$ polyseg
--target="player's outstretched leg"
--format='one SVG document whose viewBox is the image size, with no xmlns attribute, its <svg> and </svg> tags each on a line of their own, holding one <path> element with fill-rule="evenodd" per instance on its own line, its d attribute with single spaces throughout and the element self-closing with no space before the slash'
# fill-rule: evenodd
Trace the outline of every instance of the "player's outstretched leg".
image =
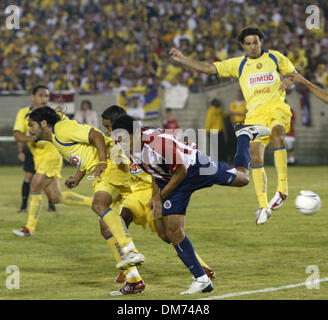
<svg viewBox="0 0 328 320">
<path fill-rule="evenodd" d="M 260 137 L 270 135 L 270 131 L 267 127 L 260 125 L 251 125 L 237 124 L 235 127 L 235 131 L 237 138 L 237 148 L 234 160 L 235 171 L 233 170 L 228 170 L 233 176 L 234 174 L 234 179 L 232 183 L 227 185 L 237 187 L 243 187 L 249 183 L 249 171 L 251 160 L 250 146 L 250 142 Z"/>
<path fill-rule="evenodd" d="M 249 142 L 262 137 L 271 135 L 270 129 L 264 126 L 260 125 L 251 125 L 237 124 L 235 128 L 237 139 L 237 151 L 235 157 L 235 166 L 237 169 L 237 177 L 232 185 L 237 184 L 240 179 L 242 184 L 244 180 L 249 179 L 249 168 L 251 159 L 250 152 L 250 147 Z M 256 224 L 264 224 L 271 215 L 271 211 L 267 205 L 261 206 L 256 213 Z M 261 170 L 262 176 L 257 179 L 256 173 L 261 173 L 253 169 L 253 180 L 259 181 L 262 183 L 266 183 L 265 171 L 264 171 L 263 165 Z M 259 189 L 259 184 L 254 183 L 256 190 Z M 262 195 L 264 186 L 263 188 L 259 191 Z M 249 139 L 247 142 L 247 137 Z M 267 203 L 267 200 L 264 201 Z"/>
</svg>

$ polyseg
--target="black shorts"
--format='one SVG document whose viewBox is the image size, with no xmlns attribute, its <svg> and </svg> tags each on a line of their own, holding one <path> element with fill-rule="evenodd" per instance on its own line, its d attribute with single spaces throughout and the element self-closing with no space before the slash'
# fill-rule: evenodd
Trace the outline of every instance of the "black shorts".
<svg viewBox="0 0 328 320">
<path fill-rule="evenodd" d="M 25 145 L 24 144 L 23 151 L 23 152 L 25 156 L 25 161 L 23 163 L 23 169 L 25 172 L 29 172 L 35 174 L 35 168 L 34 163 L 33 156 L 31 152 L 27 146 Z"/>
</svg>

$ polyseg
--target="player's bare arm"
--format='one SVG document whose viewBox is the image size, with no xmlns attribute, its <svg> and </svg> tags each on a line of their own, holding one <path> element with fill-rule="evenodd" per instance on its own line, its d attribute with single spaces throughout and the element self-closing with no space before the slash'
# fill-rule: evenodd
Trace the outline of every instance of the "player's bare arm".
<svg viewBox="0 0 328 320">
<path fill-rule="evenodd" d="M 21 131 L 15 130 L 14 133 L 14 137 L 17 142 L 25 143 L 26 142 L 34 142 L 36 139 L 36 137 L 31 135 L 28 136 L 22 133 Z"/>
<path fill-rule="evenodd" d="M 149 207 L 152 211 L 153 218 L 156 219 L 160 217 L 162 213 L 162 200 L 160 194 L 160 190 L 158 186 L 155 181 L 154 177 L 152 177 L 152 182 L 153 190 L 152 197 L 149 202 L 148 205 Z"/>
<path fill-rule="evenodd" d="M 183 164 L 179 166 L 174 173 L 171 178 L 167 185 L 163 188 L 160 194 L 161 198 L 161 199 L 165 199 L 168 195 L 178 187 L 184 179 L 187 173 L 187 169 L 186 168 Z"/>
<path fill-rule="evenodd" d="M 211 63 L 198 61 L 185 56 L 181 51 L 175 48 L 171 48 L 169 52 L 169 54 L 174 61 L 184 66 L 185 67 L 192 69 L 196 71 L 208 74 L 216 74 L 217 70 L 213 63 L 212 65 Z"/>
<path fill-rule="evenodd" d="M 70 176 L 67 180 L 66 178 L 65 184 L 67 188 L 71 189 L 77 186 L 84 177 L 86 173 L 87 172 L 83 171 L 77 170 L 76 174 L 74 176 Z"/>
<path fill-rule="evenodd" d="M 103 134 L 93 129 L 91 129 L 89 139 L 91 143 L 95 146 L 98 152 L 99 159 L 99 163 L 92 172 L 91 175 L 95 176 L 96 177 L 100 177 L 102 172 L 104 172 L 107 167 L 107 150 Z"/>
<path fill-rule="evenodd" d="M 328 104 L 328 92 L 322 89 L 303 77 L 303 76 L 296 72 L 285 75 L 293 81 L 299 83 L 303 85 L 308 89 L 310 90 L 312 94 L 313 94 L 319 99 L 327 104 Z"/>
<path fill-rule="evenodd" d="M 283 80 L 280 87 L 280 90 L 286 90 L 291 87 L 294 83 L 294 81 L 291 77 L 287 76 L 283 79 Z M 296 73 L 296 72 L 295 70 L 294 73 L 289 73 L 292 74 Z"/>
</svg>

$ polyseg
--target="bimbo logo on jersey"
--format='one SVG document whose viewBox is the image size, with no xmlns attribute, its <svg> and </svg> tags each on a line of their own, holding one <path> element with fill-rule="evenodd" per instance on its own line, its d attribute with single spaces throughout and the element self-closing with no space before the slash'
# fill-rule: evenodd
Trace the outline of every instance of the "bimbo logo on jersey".
<svg viewBox="0 0 328 320">
<path fill-rule="evenodd" d="M 275 77 L 274 73 L 267 73 L 263 74 L 258 74 L 248 77 L 248 82 L 250 87 L 257 86 L 255 85 L 268 84 L 272 83 L 275 81 Z"/>
</svg>

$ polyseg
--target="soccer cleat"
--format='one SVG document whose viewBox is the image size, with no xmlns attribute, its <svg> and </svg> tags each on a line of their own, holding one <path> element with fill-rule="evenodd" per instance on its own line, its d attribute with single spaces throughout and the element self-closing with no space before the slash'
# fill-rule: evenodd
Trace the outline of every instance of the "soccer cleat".
<svg viewBox="0 0 328 320">
<path fill-rule="evenodd" d="M 272 210 L 276 210 L 280 208 L 282 206 L 288 195 L 289 194 L 282 194 L 281 192 L 277 191 L 272 199 L 269 204 L 269 208 Z"/>
<path fill-rule="evenodd" d="M 193 282 L 190 286 L 188 290 L 185 291 L 180 293 L 181 295 L 188 294 L 204 293 L 209 292 L 213 290 L 213 287 L 211 279 L 206 280 L 208 281 L 203 282 L 196 279 Z"/>
<path fill-rule="evenodd" d="M 114 281 L 116 283 L 124 283 L 126 280 L 126 278 L 123 272 L 121 270 Z"/>
<path fill-rule="evenodd" d="M 30 232 L 29 229 L 24 226 L 25 227 L 23 227 L 19 230 L 16 229 L 12 230 L 13 234 L 14 234 L 19 237 L 28 237 L 33 235 L 34 234 Z"/>
<path fill-rule="evenodd" d="M 256 223 L 257 225 L 261 224 L 264 224 L 271 215 L 271 210 L 268 208 L 259 208 L 256 213 Z"/>
<path fill-rule="evenodd" d="M 116 268 L 122 270 L 124 270 L 132 266 L 134 266 L 141 265 L 144 261 L 145 259 L 143 255 L 139 253 L 136 253 L 132 251 L 129 252 L 125 254 L 121 257 L 121 261 L 116 264 Z"/>
<path fill-rule="evenodd" d="M 260 137 L 265 136 L 270 136 L 271 133 L 269 128 L 266 127 L 262 125 L 251 125 L 237 124 L 235 127 L 235 133 L 237 137 L 243 134 L 246 134 L 250 139 L 252 141 Z"/>
<path fill-rule="evenodd" d="M 17 210 L 17 213 L 26 213 L 27 211 L 27 209 L 25 208 L 21 208 Z"/>
<path fill-rule="evenodd" d="M 216 278 L 216 274 L 215 273 L 212 269 L 208 268 L 207 268 L 203 266 L 203 268 L 209 279 L 211 279 L 211 280 Z"/>
<path fill-rule="evenodd" d="M 109 294 L 112 296 L 117 296 L 135 294 L 140 293 L 145 290 L 145 284 L 143 280 L 140 280 L 139 282 L 133 283 L 126 282 L 120 289 L 116 291 L 113 291 Z"/>
</svg>

